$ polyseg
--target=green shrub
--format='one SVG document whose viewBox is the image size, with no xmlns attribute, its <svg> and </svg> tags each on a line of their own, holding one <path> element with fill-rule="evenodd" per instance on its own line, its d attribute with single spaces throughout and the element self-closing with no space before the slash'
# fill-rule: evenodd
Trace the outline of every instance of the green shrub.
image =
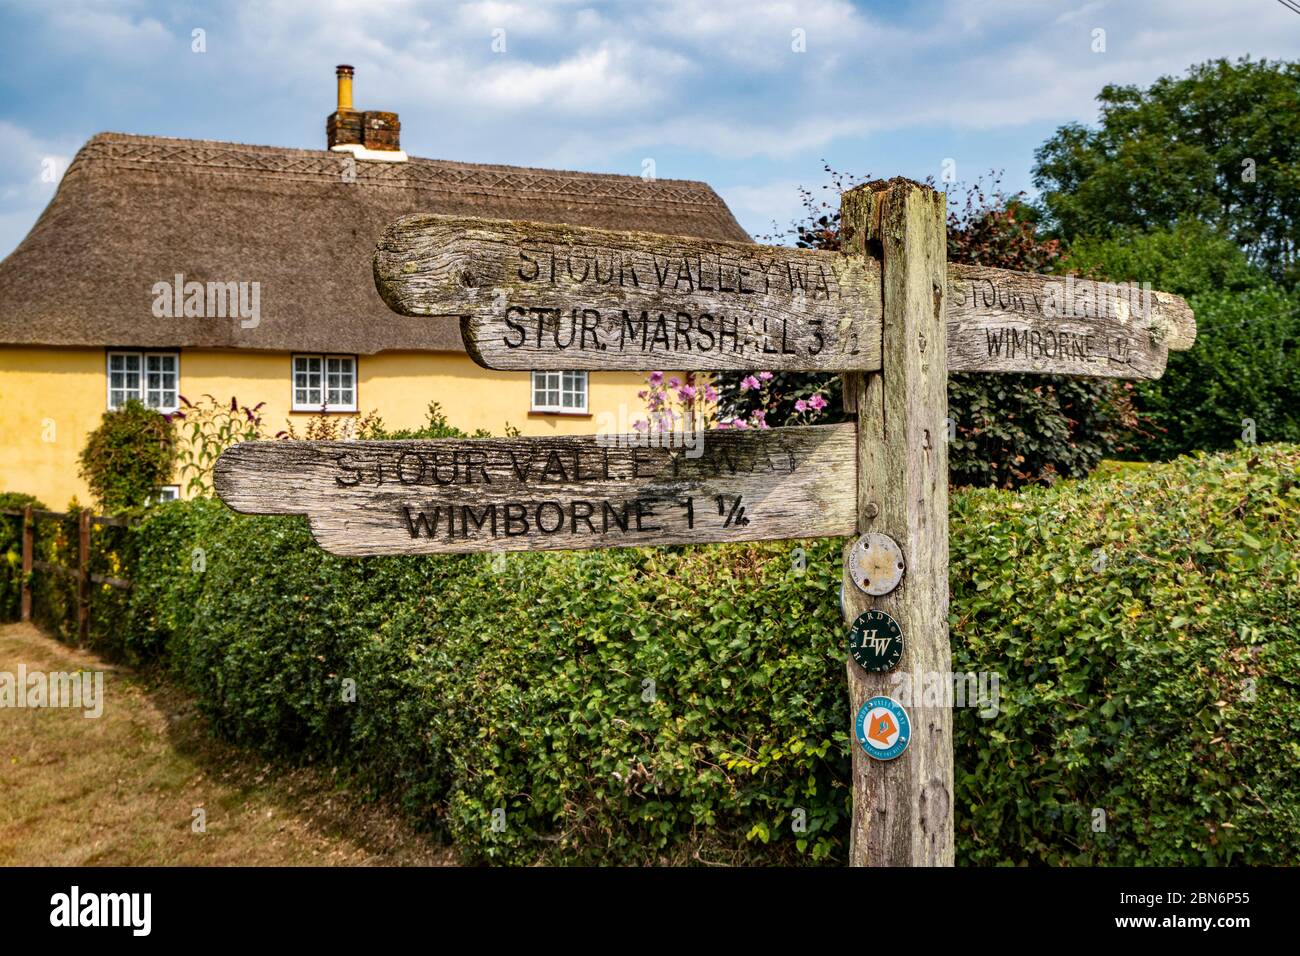
<svg viewBox="0 0 1300 956">
<path fill-rule="evenodd" d="M 180 395 L 181 407 L 169 417 L 178 431 L 175 455 L 178 473 L 186 493 L 195 496 L 210 495 L 212 491 L 212 471 L 218 458 L 225 449 L 240 442 L 257 440 L 264 437 L 260 412 L 265 403 L 250 407 L 242 404 L 233 395 L 228 403 L 204 393 L 195 403 Z"/>
<path fill-rule="evenodd" d="M 101 508 L 110 513 L 125 511 L 143 506 L 171 478 L 174 458 L 174 429 L 172 423 L 155 409 L 148 408 L 135 399 L 116 409 L 105 412 L 98 428 L 91 432 L 79 457 L 81 474 Z"/>
<path fill-rule="evenodd" d="M 1196 312 L 1198 329 L 1195 346 L 1189 351 L 1171 353 L 1164 378 L 1137 384 L 1140 399 L 1156 432 L 1143 448 L 1146 457 L 1167 457 L 1193 449 L 1210 451 L 1228 449 L 1241 440 L 1300 442 L 1300 292 L 1285 293 L 1271 285 L 1240 293 L 1208 293 L 1189 300 Z M 1246 428 L 1253 422 L 1253 433 Z"/>
<path fill-rule="evenodd" d="M 320 552 L 299 519 L 237 517 L 212 501 L 153 508 L 137 530 L 132 648 L 166 661 L 226 736 L 287 758 L 331 761 L 364 787 L 401 796 L 410 810 L 450 836 L 467 862 L 808 863 L 842 861 L 847 828 L 849 747 L 842 625 L 837 612 L 841 541 L 824 541 L 481 557 L 342 559 Z M 990 489 L 956 493 L 952 505 L 951 627 L 956 671 L 1000 673 L 1001 711 L 991 720 L 963 708 L 955 717 L 958 862 L 971 865 L 1300 863 L 1300 799 L 1293 782 L 1300 751 L 1300 492 L 1295 477 L 1300 448 L 1276 445 L 1175 462 L 1016 494 Z M 807 832 L 791 832 L 796 808 L 806 813 Z M 1106 831 L 1093 831 L 1094 809 L 1106 812 Z M 792 560 L 797 546 L 807 553 L 803 574 Z M 194 570 L 193 548 L 204 548 L 203 570 Z M 496 809 L 504 810 L 505 830 L 491 827 Z"/>
<path fill-rule="evenodd" d="M 958 670 L 996 669 L 1003 674 L 1003 714 L 987 723 L 967 711 L 957 713 L 959 854 L 968 863 L 1057 863 L 1141 865 L 1295 864 L 1300 844 L 1300 798 L 1294 784 L 1300 749 L 1300 492 L 1295 480 L 1300 448 L 1277 445 L 1212 457 L 1186 458 L 1111 480 L 1093 480 L 1010 498 L 981 490 L 954 498 L 951 583 L 955 656 Z M 1092 832 L 1093 810 L 1105 811 L 1106 831 Z"/>
</svg>

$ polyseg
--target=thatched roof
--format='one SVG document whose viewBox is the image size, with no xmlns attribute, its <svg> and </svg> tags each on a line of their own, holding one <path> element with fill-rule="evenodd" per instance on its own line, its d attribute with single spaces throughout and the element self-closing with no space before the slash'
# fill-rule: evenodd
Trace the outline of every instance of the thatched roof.
<svg viewBox="0 0 1300 956">
<path fill-rule="evenodd" d="M 0 344 L 163 347 L 229 347 L 370 354 L 387 349 L 462 350 L 456 321 L 400 317 L 387 308 L 373 287 L 372 256 L 376 242 L 387 224 L 408 213 L 430 212 L 520 219 L 750 241 L 720 198 L 704 183 L 416 159 L 403 163 L 355 162 L 355 182 L 346 182 L 349 158 L 340 153 L 105 133 L 93 137 L 78 153 L 52 200 L 24 241 L 0 265 Z M 153 286 L 179 273 L 189 282 L 260 282 L 260 326 L 246 329 L 230 318 L 155 318 Z"/>
</svg>

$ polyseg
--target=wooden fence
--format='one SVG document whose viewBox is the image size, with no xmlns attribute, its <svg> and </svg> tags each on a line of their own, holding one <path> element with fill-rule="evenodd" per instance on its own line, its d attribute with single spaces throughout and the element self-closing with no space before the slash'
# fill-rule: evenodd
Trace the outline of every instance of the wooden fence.
<svg viewBox="0 0 1300 956">
<path fill-rule="evenodd" d="M 126 579 L 97 574 L 90 571 L 91 525 L 127 527 L 136 523 L 137 519 L 95 515 L 87 508 L 73 514 L 40 510 L 29 505 L 20 510 L 2 510 L 0 515 L 22 518 L 22 560 L 21 621 L 31 621 L 33 596 L 33 579 L 36 572 L 51 573 L 75 578 L 78 584 L 78 632 L 80 642 L 85 643 L 89 638 L 91 607 L 91 584 L 100 584 L 121 589 L 129 589 L 132 583 Z M 76 520 L 78 532 L 77 565 L 73 567 L 58 563 L 35 559 L 35 545 L 36 523 L 39 519 L 66 521 Z"/>
</svg>

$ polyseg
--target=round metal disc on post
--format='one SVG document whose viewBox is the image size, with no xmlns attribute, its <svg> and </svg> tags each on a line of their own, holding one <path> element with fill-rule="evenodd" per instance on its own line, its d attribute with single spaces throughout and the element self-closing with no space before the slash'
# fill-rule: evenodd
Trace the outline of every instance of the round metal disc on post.
<svg viewBox="0 0 1300 956">
<path fill-rule="evenodd" d="M 901 628 L 892 616 L 878 609 L 869 609 L 858 616 L 850 629 L 849 648 L 851 658 L 867 672 L 878 673 L 893 670 L 901 660 L 905 642 Z"/>
<path fill-rule="evenodd" d="M 849 573 L 853 582 L 863 593 L 874 596 L 883 596 L 893 591 L 901 581 L 905 570 L 905 562 L 901 548 L 890 536 L 880 533 L 872 532 L 860 536 L 851 549 L 849 557 Z"/>
</svg>

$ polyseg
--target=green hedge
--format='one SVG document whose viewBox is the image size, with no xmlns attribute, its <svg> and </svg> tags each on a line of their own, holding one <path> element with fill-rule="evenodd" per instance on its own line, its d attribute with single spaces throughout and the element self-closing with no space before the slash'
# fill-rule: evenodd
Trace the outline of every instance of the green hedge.
<svg viewBox="0 0 1300 956">
<path fill-rule="evenodd" d="M 100 637 L 106 651 L 160 660 L 188 685 L 224 735 L 274 754 L 339 765 L 360 785 L 400 796 L 410 810 L 450 836 L 467 862 L 839 862 L 845 857 L 848 747 L 838 541 L 483 557 L 341 559 L 320 552 L 298 519 L 236 517 L 214 501 L 156 507 L 138 529 L 130 626 Z M 952 505 L 952 629 L 955 670 L 1000 673 L 1001 714 L 989 720 L 962 709 L 956 719 L 958 861 L 970 865 L 1300 863 L 1300 795 L 1293 784 L 1300 759 L 1300 491 L 1294 482 L 1300 447 L 1267 446 L 1016 493 L 985 489 L 955 494 Z M 493 810 L 504 809 L 505 830 L 493 831 Z M 356 681 L 357 702 L 344 700 L 346 680 Z M 808 826 L 792 833 L 796 808 Z"/>
</svg>

